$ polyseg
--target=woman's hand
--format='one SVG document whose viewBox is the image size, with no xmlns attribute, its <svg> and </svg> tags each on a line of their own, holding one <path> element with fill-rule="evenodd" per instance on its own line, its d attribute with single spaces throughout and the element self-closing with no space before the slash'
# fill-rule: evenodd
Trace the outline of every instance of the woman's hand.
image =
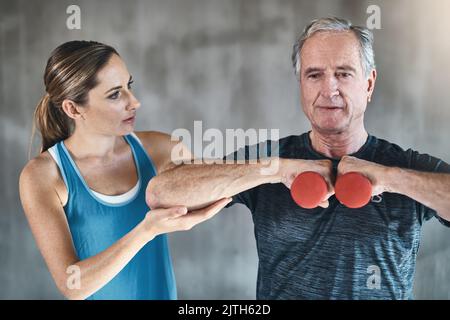
<svg viewBox="0 0 450 320">
<path fill-rule="evenodd" d="M 145 229 L 151 237 L 151 239 L 157 236 L 157 235 L 176 231 L 182 231 L 189 230 L 196 225 L 211 218 L 215 215 L 229 203 L 231 202 L 232 198 L 224 198 L 204 208 L 188 212 L 186 206 L 178 206 L 166 209 L 154 209 L 148 212 L 144 220 Z"/>
</svg>

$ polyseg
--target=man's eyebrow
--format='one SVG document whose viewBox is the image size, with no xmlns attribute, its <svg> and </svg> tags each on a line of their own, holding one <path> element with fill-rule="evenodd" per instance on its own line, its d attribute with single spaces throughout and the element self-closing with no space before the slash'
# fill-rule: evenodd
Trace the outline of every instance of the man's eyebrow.
<svg viewBox="0 0 450 320">
<path fill-rule="evenodd" d="M 304 72 L 304 74 L 308 74 L 314 72 L 321 72 L 325 69 L 317 67 L 316 67 L 308 67 Z"/>
<path fill-rule="evenodd" d="M 121 89 L 123 87 L 121 86 L 118 86 L 114 87 L 106 91 L 105 94 L 109 93 L 109 92 L 117 89 Z M 132 76 L 131 74 L 128 82 L 129 84 L 132 80 Z"/>
<path fill-rule="evenodd" d="M 342 65 L 337 67 L 337 70 L 342 71 L 350 71 L 356 73 L 356 69 L 353 67 L 349 65 Z M 308 67 L 304 72 L 304 74 L 309 74 L 315 72 L 323 72 L 324 70 L 323 68 L 315 67 Z"/>
<path fill-rule="evenodd" d="M 353 71 L 351 72 L 356 73 L 356 69 L 353 67 L 349 65 L 340 65 L 342 66 L 338 66 L 337 69 L 338 70 L 349 71 Z"/>
</svg>

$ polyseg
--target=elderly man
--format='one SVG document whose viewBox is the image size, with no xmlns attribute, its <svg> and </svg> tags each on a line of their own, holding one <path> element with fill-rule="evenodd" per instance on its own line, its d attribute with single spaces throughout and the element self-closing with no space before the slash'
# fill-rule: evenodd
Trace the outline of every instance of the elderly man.
<svg viewBox="0 0 450 320">
<path fill-rule="evenodd" d="M 364 113 L 373 93 L 376 76 L 371 32 L 365 28 L 353 26 L 348 21 L 335 18 L 324 18 L 312 22 L 305 30 L 294 47 L 293 62 L 300 86 L 302 107 L 312 126 L 311 131 L 298 136 L 290 136 L 279 140 L 279 158 L 271 157 L 271 162 L 279 164 L 279 170 L 271 174 L 262 174 L 261 169 L 270 165 L 259 162 L 255 164 L 209 164 L 175 166 L 151 180 L 146 194 L 151 207 L 165 207 L 182 204 L 192 208 L 204 206 L 220 198 L 233 196 L 233 203 L 242 203 L 252 211 L 259 258 L 257 299 L 412 299 L 414 273 L 422 223 L 435 216 L 445 226 L 450 226 L 450 166 L 441 160 L 409 149 L 405 151 L 396 145 L 367 133 L 364 124 Z M 372 181 L 374 197 L 367 205 L 359 209 L 348 209 L 335 199 L 333 184 L 336 176 L 350 171 L 362 173 Z M 303 209 L 295 204 L 283 183 L 289 187 L 294 177 L 303 171 L 316 171 L 326 177 L 329 191 L 326 199 L 316 209 Z"/>
</svg>

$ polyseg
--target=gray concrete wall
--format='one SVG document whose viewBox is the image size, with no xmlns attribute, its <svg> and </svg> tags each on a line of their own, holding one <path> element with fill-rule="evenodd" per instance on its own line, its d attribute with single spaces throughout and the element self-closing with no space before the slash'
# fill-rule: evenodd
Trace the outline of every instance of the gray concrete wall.
<svg viewBox="0 0 450 320">
<path fill-rule="evenodd" d="M 137 123 L 137 130 L 156 130 L 171 132 L 177 128 L 193 129 L 193 120 L 203 120 L 204 128 L 279 128 L 282 136 L 302 133 L 310 128 L 299 107 L 298 87 L 291 68 L 290 57 L 293 42 L 306 23 L 318 16 L 336 15 L 351 19 L 355 24 L 365 24 L 367 18 L 366 9 L 369 4 L 378 4 L 381 9 L 382 30 L 375 30 L 375 49 L 379 76 L 373 101 L 367 111 L 367 127 L 371 133 L 406 147 L 411 147 L 450 161 L 450 89 L 450 43 L 448 39 L 450 2 L 445 0 L 424 1 L 414 0 L 379 1 L 324 0 L 318 1 L 189 0 L 133 1 L 0 1 L 0 113 L 1 147 L 0 158 L 0 298 L 39 299 L 60 298 L 33 239 L 20 205 L 17 186 L 19 173 L 26 161 L 34 107 L 43 93 L 42 75 L 45 64 L 51 50 L 63 42 L 73 39 L 93 39 L 113 45 L 119 50 L 135 79 L 135 91 L 142 104 Z M 243 206 L 235 206 L 189 232 L 171 234 L 170 240 L 180 298 L 255 298 L 257 258 L 250 213 Z M 449 246 L 450 231 L 435 222 L 428 222 L 424 229 L 421 249 L 417 267 L 415 292 L 418 299 L 450 298 Z M 65 8 L 74 2 L 81 7 L 81 30 L 67 30 Z"/>
</svg>

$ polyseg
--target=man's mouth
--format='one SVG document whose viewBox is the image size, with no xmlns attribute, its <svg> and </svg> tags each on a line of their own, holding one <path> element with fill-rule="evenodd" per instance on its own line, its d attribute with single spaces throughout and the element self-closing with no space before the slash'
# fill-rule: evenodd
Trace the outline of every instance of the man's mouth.
<svg viewBox="0 0 450 320">
<path fill-rule="evenodd" d="M 130 123 L 134 122 L 135 118 L 135 116 L 133 116 L 128 118 L 124 120 L 123 121 L 123 122 Z"/>
<path fill-rule="evenodd" d="M 322 109 L 323 110 L 327 110 L 331 111 L 344 109 L 344 107 L 340 106 L 317 106 L 316 108 Z"/>
</svg>

